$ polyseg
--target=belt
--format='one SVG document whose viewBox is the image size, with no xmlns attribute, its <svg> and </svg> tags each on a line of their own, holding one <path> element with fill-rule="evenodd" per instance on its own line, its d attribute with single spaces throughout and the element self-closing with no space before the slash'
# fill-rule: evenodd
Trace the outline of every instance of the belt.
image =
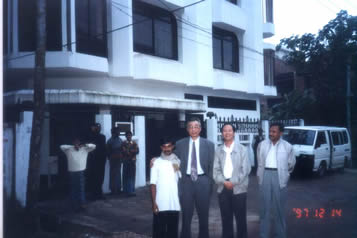
<svg viewBox="0 0 357 238">
<path fill-rule="evenodd" d="M 277 168 L 265 168 L 265 170 L 277 171 Z"/>
<path fill-rule="evenodd" d="M 196 176 L 205 176 L 207 174 L 199 174 Z M 189 174 L 187 174 L 185 175 L 190 177 L 192 175 Z"/>
</svg>

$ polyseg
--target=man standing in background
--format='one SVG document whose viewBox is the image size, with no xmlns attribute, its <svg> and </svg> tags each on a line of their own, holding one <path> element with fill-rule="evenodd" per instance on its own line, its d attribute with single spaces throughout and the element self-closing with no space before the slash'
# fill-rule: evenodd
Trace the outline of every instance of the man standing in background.
<svg viewBox="0 0 357 238">
<path fill-rule="evenodd" d="M 132 140 L 132 132 L 127 130 L 126 134 L 126 138 L 127 140 L 122 143 L 121 151 L 122 155 L 123 163 L 123 191 L 129 196 L 136 196 L 135 192 L 135 188 L 136 166 L 136 157 L 139 152 L 139 150 L 138 146 L 136 142 Z"/>
<path fill-rule="evenodd" d="M 104 181 L 105 167 L 107 154 L 106 151 L 106 138 L 101 132 L 101 123 L 97 123 L 91 126 L 91 132 L 89 138 L 89 142 L 96 145 L 96 150 L 90 153 L 88 160 L 88 168 L 87 166 L 88 174 L 88 187 L 89 195 L 91 200 L 105 199 L 102 190 L 102 186 Z"/>
<path fill-rule="evenodd" d="M 108 158 L 110 165 L 110 182 L 109 187 L 111 191 L 112 195 L 117 195 L 121 193 L 122 183 L 121 169 L 122 165 L 121 150 L 122 141 L 120 137 L 119 136 L 119 127 L 115 127 L 111 129 L 111 132 L 112 136 L 107 142 L 107 148 Z"/>
</svg>

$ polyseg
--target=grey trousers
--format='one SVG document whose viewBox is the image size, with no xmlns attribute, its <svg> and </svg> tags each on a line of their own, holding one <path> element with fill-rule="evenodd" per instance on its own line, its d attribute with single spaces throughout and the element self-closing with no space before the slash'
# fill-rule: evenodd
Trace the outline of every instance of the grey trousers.
<svg viewBox="0 0 357 238">
<path fill-rule="evenodd" d="M 273 214 L 273 218 L 275 225 L 275 237 L 280 238 L 286 238 L 286 226 L 285 211 L 286 197 L 287 191 L 286 187 L 281 189 L 279 184 L 278 171 L 265 170 L 262 184 L 259 189 L 260 199 L 260 238 L 268 238 L 270 234 L 271 218 L 271 211 Z"/>
<path fill-rule="evenodd" d="M 182 221 L 181 238 L 191 238 L 191 225 L 194 209 L 195 207 L 196 209 L 199 221 L 199 233 L 198 238 L 209 238 L 209 228 L 208 230 L 210 195 L 211 197 L 212 185 L 211 180 L 208 176 L 204 175 L 198 177 L 197 181 L 193 182 L 190 176 L 183 175 L 181 180 L 181 184 L 180 188 L 181 192 L 180 199 L 182 211 Z"/>
</svg>

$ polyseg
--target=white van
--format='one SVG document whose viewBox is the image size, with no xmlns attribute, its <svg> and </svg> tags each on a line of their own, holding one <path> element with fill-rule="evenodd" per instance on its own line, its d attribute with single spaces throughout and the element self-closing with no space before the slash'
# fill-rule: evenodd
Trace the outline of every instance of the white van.
<svg viewBox="0 0 357 238">
<path fill-rule="evenodd" d="M 351 156 L 351 142 L 349 134 L 346 128 L 317 126 L 297 126 L 293 127 L 285 127 L 283 138 L 294 146 L 294 149 L 296 157 L 296 169 L 306 169 L 316 172 L 319 176 L 323 176 L 327 170 L 341 168 L 350 167 L 352 163 Z"/>
</svg>

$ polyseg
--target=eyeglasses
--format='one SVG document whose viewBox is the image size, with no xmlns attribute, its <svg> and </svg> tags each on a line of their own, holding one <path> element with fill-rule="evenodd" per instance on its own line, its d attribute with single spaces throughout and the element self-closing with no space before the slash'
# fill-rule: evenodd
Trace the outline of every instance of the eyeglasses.
<svg viewBox="0 0 357 238">
<path fill-rule="evenodd" d="M 188 126 L 187 128 L 191 130 L 194 129 L 199 129 L 202 127 L 198 126 Z"/>
</svg>

